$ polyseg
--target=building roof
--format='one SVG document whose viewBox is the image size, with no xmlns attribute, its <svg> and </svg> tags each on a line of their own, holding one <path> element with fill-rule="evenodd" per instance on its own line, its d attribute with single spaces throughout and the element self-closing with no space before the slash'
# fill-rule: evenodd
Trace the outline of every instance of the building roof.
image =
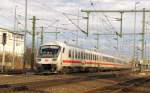
<svg viewBox="0 0 150 93">
<path fill-rule="evenodd" d="M 0 30 L 4 30 L 11 33 L 20 35 L 24 36 L 25 35 L 18 32 L 14 32 L 8 29 L 4 28 L 1 28 L 0 26 Z"/>
</svg>

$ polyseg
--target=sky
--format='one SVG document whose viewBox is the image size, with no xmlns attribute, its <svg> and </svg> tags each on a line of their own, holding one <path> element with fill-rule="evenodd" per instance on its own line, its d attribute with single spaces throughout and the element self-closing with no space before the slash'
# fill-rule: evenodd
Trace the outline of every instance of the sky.
<svg viewBox="0 0 150 93">
<path fill-rule="evenodd" d="M 120 30 L 120 21 L 116 21 L 116 18 L 120 19 L 120 13 L 91 13 L 89 19 L 89 35 L 88 37 L 78 29 L 77 24 L 82 30 L 86 31 L 87 26 L 85 16 L 86 18 L 86 13 L 81 12 L 81 10 L 87 9 L 98 10 L 134 10 L 135 8 L 135 3 L 136 5 L 136 9 L 138 10 L 142 10 L 143 8 L 148 9 L 150 9 L 150 0 L 28 0 L 28 30 L 30 33 L 32 30 L 32 21 L 30 20 L 34 15 L 38 19 L 40 19 L 36 21 L 36 32 L 40 32 L 41 30 L 41 26 L 45 27 L 44 30 L 46 32 L 53 32 L 57 31 L 61 33 L 59 34 L 58 35 L 58 40 L 61 41 L 69 43 L 75 45 L 77 45 L 77 34 L 78 36 L 78 46 L 91 49 L 95 49 L 95 48 L 97 44 L 97 37 L 94 33 L 112 33 L 119 32 Z M 19 31 L 23 31 L 24 29 L 24 23 L 25 15 L 24 17 L 25 7 L 25 0 L 1 0 L 0 7 L 0 27 L 6 28 L 12 30 L 13 32 L 14 28 L 14 22 L 15 8 L 16 6 L 17 22 L 17 26 L 16 30 Z M 127 36 L 123 36 L 123 38 L 118 38 L 119 42 L 117 47 L 117 39 L 116 41 L 117 36 L 112 36 L 100 35 L 99 38 L 99 51 L 113 55 L 131 58 L 133 54 L 133 35 Z M 134 27 L 134 13 L 124 13 L 123 16 L 123 33 L 133 33 Z M 142 30 L 142 13 L 137 13 L 136 22 L 136 33 L 140 33 Z M 44 36 L 44 42 L 53 41 L 55 40 L 56 36 L 54 33 L 45 33 Z M 149 34 L 147 34 L 145 39 L 146 43 L 146 48 L 145 53 L 148 58 L 149 56 L 150 51 L 148 49 L 150 46 L 150 41 Z M 146 12 L 146 33 L 150 32 L 149 29 L 149 21 L 150 14 Z M 141 46 L 141 36 L 136 36 L 136 46 L 140 50 Z M 39 46 L 40 42 L 40 35 L 36 35 L 36 45 Z M 32 44 L 31 43 L 31 36 L 32 35 L 28 34 L 28 45 Z M 140 57 L 140 55 L 141 51 L 138 51 Z M 68 20 L 71 18 L 72 22 Z"/>
</svg>

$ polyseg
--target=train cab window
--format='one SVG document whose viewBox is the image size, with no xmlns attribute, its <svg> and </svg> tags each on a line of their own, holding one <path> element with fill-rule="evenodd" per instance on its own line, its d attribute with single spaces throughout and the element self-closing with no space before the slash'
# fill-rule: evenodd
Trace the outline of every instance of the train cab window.
<svg viewBox="0 0 150 93">
<path fill-rule="evenodd" d="M 39 52 L 39 56 L 42 58 L 47 58 L 45 57 L 54 58 L 58 57 L 59 54 L 61 49 L 60 46 L 54 45 L 43 45 L 45 46 L 41 46 Z"/>
</svg>

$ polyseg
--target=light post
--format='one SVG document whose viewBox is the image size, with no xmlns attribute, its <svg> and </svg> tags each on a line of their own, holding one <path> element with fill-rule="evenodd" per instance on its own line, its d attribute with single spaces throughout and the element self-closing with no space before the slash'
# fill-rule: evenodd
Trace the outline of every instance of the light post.
<svg viewBox="0 0 150 93">
<path fill-rule="evenodd" d="M 136 44 L 136 39 L 135 35 L 136 29 L 136 13 L 135 11 L 134 18 L 134 37 L 133 50 L 133 65 L 134 63 L 133 69 L 136 65 L 136 63 L 134 62 L 136 62 L 135 58 L 136 48 L 135 50 Z M 135 2 L 135 5 L 134 8 L 136 12 L 137 3 L 138 4 L 141 2 Z"/>
<path fill-rule="evenodd" d="M 25 56 L 26 50 L 26 41 L 27 29 L 27 2 L 28 4 L 27 0 L 25 0 L 25 24 L 24 31 L 25 29 L 24 38 L 24 55 L 23 66 L 23 70 L 25 70 L 26 60 L 25 61 L 26 55 Z"/>
<path fill-rule="evenodd" d="M 13 54 L 12 65 L 12 69 L 15 69 L 15 55 L 16 57 L 15 53 L 15 49 L 16 37 L 16 25 L 17 19 L 16 21 L 17 17 L 16 16 L 17 6 L 15 6 L 14 17 L 14 28 L 13 41 Z"/>
<path fill-rule="evenodd" d="M 59 39 L 58 38 L 58 32 L 57 34 L 58 30 L 58 23 L 56 26 L 56 33 L 55 40 Z M 56 20 L 56 22 L 59 22 L 59 20 Z"/>
</svg>

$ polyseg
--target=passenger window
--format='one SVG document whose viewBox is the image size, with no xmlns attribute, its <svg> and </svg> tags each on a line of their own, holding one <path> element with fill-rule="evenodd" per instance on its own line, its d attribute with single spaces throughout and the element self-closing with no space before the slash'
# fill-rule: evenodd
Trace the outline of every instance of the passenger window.
<svg viewBox="0 0 150 93">
<path fill-rule="evenodd" d="M 84 55 L 82 51 L 81 54 L 81 59 L 84 59 Z"/>
<path fill-rule="evenodd" d="M 75 58 L 77 59 L 78 58 L 77 51 L 75 51 Z"/>
<path fill-rule="evenodd" d="M 72 52 L 72 57 L 74 60 L 74 49 Z"/>
<path fill-rule="evenodd" d="M 85 53 L 85 58 L 87 61 L 87 53 Z"/>
<path fill-rule="evenodd" d="M 84 59 L 86 59 L 86 54 L 84 52 Z"/>
<path fill-rule="evenodd" d="M 80 52 L 78 52 L 78 59 L 80 59 Z"/>
<path fill-rule="evenodd" d="M 86 52 L 86 58 L 88 61 L 88 54 Z"/>
<path fill-rule="evenodd" d="M 98 62 L 98 55 L 96 55 L 96 59 Z"/>
<path fill-rule="evenodd" d="M 69 58 L 71 58 L 71 50 L 69 50 Z"/>
</svg>

